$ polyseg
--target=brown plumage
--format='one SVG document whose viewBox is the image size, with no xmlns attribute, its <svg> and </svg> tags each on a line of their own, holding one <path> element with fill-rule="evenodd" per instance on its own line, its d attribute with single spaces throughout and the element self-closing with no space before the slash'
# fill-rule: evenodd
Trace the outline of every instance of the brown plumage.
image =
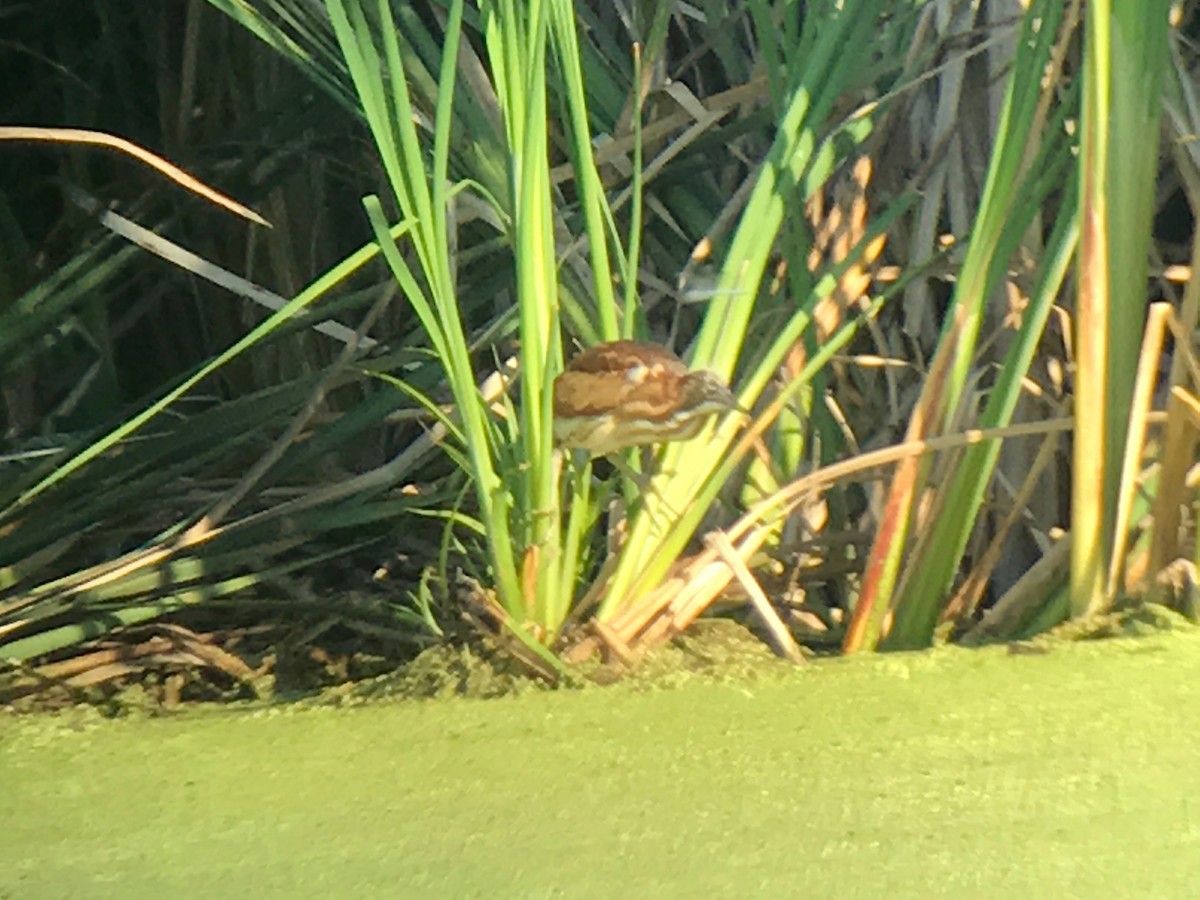
<svg viewBox="0 0 1200 900">
<path fill-rule="evenodd" d="M 721 378 L 711 371 L 692 371 L 674 354 L 658 344 L 622 340 L 597 345 L 580 352 L 554 382 L 554 435 L 562 446 L 587 450 L 596 455 L 613 453 L 631 447 L 693 437 L 712 415 L 738 408 L 735 400 Z"/>
</svg>

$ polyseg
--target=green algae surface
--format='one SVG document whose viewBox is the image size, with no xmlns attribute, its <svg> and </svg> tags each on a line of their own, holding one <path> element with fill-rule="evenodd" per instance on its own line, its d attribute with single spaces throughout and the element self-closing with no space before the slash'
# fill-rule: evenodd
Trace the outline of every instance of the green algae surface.
<svg viewBox="0 0 1200 900">
<path fill-rule="evenodd" d="M 76 710 L 60 716 L 0 717 L 0 898 L 113 897 L 935 897 L 1193 897 L 1200 888 L 1200 636 L 1193 632 L 1068 645 L 1024 655 L 993 648 L 822 662 L 740 683 L 699 680 L 664 690 L 627 687 L 523 694 L 517 698 L 387 703 L 357 707 L 201 711 L 162 718 L 103 720 Z"/>
</svg>

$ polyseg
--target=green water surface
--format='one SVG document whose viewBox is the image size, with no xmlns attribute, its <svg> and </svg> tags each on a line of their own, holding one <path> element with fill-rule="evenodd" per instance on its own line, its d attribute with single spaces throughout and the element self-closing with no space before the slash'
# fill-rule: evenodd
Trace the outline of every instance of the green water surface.
<svg viewBox="0 0 1200 900">
<path fill-rule="evenodd" d="M 347 709 L 226 710 L 105 722 L 77 711 L 54 717 L 0 717 L 0 898 L 187 897 L 1021 897 L 1200 897 L 1200 635 L 1185 633 L 1062 646 L 1045 655 L 1012 655 L 999 648 L 828 661 L 742 683 L 693 682 L 667 690 L 597 689 L 485 701 L 404 702 Z"/>
</svg>

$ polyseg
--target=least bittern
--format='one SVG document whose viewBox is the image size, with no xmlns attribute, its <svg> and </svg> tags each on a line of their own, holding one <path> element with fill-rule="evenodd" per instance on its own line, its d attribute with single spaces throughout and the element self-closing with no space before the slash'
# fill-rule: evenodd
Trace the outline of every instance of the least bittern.
<svg viewBox="0 0 1200 900">
<path fill-rule="evenodd" d="M 554 382 L 554 436 L 562 446 L 601 455 L 613 454 L 628 448 L 693 438 L 712 416 L 740 408 L 722 378 L 708 370 L 691 371 L 675 354 L 658 344 L 623 340 L 596 345 L 579 353 Z"/>
<path fill-rule="evenodd" d="M 694 437 L 712 416 L 740 408 L 723 380 L 712 371 L 691 371 L 675 354 L 658 344 L 621 340 L 596 345 L 579 353 L 556 379 L 553 388 L 554 436 L 561 446 L 598 455 L 610 455 L 611 462 L 645 492 L 647 488 L 647 477 L 633 472 L 616 454 L 626 449 Z M 609 553 L 615 555 L 624 527 L 609 520 Z"/>
</svg>

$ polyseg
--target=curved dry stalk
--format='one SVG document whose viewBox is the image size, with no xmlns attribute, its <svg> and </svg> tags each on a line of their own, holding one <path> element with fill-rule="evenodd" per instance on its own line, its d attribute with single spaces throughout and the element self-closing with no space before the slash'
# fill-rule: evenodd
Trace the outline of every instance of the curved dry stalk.
<svg viewBox="0 0 1200 900">
<path fill-rule="evenodd" d="M 31 126 L 0 126 L 0 140 L 82 144 L 108 147 L 133 157 L 186 189 L 239 216 L 266 227 L 273 227 L 265 218 L 229 197 L 210 187 L 184 170 L 132 141 L 102 132 L 83 129 L 63 128 L 50 128 Z"/>
</svg>

